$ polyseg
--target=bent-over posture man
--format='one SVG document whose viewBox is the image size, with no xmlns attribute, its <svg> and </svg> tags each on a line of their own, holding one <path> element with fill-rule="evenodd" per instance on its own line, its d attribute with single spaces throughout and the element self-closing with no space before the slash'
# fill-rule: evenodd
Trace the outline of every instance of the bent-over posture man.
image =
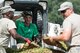
<svg viewBox="0 0 80 53">
<path fill-rule="evenodd" d="M 10 36 L 11 36 L 16 39 L 18 38 L 22 40 L 24 40 L 30 44 L 30 40 L 27 38 L 25 38 L 16 33 L 16 29 L 15 31 L 16 27 L 16 26 L 14 22 L 13 20 L 12 22 L 12 20 L 14 16 L 14 13 L 15 9 L 13 9 L 9 6 L 5 6 L 1 8 L 0 7 L 1 13 L 3 16 L 4 17 L 0 19 L 0 53 L 6 53 L 5 48 L 6 47 L 8 46 L 10 40 Z"/>
</svg>

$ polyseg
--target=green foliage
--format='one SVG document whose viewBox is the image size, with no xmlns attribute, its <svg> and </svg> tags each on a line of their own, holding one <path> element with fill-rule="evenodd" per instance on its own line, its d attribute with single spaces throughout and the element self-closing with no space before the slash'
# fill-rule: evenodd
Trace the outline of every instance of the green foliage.
<svg viewBox="0 0 80 53">
<path fill-rule="evenodd" d="M 63 20 L 63 18 L 60 14 L 60 12 L 58 12 L 58 11 L 60 4 L 66 1 L 69 1 L 73 3 L 74 7 L 74 11 L 79 14 L 80 12 L 80 5 L 79 7 L 80 3 L 79 0 L 48 0 L 48 21 L 54 23 L 62 24 Z"/>
<path fill-rule="evenodd" d="M 63 20 L 62 16 L 59 14 L 58 9 L 60 4 L 61 4 L 60 0 L 58 3 L 58 0 L 48 0 L 48 14 L 49 22 L 61 24 Z"/>
</svg>

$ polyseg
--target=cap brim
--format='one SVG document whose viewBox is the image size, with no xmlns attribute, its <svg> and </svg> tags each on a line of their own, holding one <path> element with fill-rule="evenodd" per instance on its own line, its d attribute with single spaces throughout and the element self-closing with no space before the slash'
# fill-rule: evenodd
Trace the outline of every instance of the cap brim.
<svg viewBox="0 0 80 53">
<path fill-rule="evenodd" d="M 14 9 L 6 9 L 8 10 L 4 10 L 2 13 L 2 14 L 10 11 L 14 12 L 16 10 Z"/>
<path fill-rule="evenodd" d="M 62 11 L 67 9 L 68 8 L 70 7 L 64 7 L 66 8 L 62 8 L 58 9 L 58 11 Z"/>
</svg>

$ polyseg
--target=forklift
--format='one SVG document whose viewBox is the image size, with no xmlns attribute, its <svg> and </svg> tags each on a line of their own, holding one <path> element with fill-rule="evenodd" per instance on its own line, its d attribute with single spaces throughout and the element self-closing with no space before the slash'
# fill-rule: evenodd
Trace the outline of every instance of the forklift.
<svg viewBox="0 0 80 53">
<path fill-rule="evenodd" d="M 41 39 L 44 35 L 48 33 L 48 2 L 46 1 L 39 0 L 6 0 L 4 4 L 6 5 L 6 3 L 8 4 L 10 3 L 10 6 L 14 9 L 15 9 L 14 15 L 15 13 L 16 15 L 22 13 L 20 12 L 26 11 L 31 13 L 33 18 L 32 21 L 32 23 L 36 24 L 39 32 L 39 41 L 41 46 L 45 45 L 44 44 L 42 40 Z M 6 2 L 9 1 L 8 2 L 8 3 Z M 13 45 L 14 45 L 14 44 L 13 43 Z"/>
</svg>

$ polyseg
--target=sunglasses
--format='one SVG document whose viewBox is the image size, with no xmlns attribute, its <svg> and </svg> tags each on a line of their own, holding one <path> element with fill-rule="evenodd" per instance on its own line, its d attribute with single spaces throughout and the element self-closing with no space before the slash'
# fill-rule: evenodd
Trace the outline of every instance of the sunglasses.
<svg viewBox="0 0 80 53">
<path fill-rule="evenodd" d="M 65 13 L 66 11 L 67 10 L 63 10 L 62 12 L 61 10 L 61 13 Z"/>
</svg>

